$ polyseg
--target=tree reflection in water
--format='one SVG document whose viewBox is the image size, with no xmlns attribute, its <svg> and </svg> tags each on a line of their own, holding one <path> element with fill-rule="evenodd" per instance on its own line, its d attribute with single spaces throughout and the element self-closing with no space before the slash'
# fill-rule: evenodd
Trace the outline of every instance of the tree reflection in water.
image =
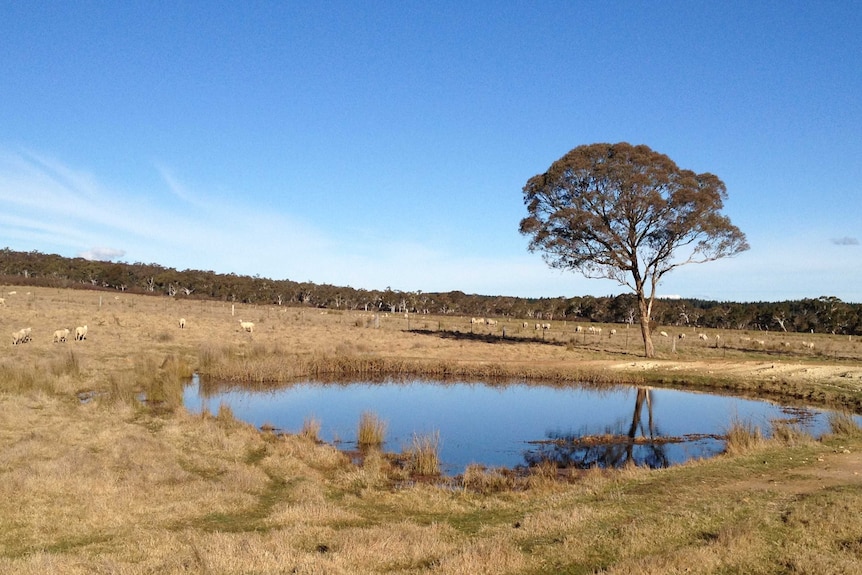
<svg viewBox="0 0 862 575">
<path fill-rule="evenodd" d="M 604 434 L 549 433 L 547 440 L 535 442 L 536 448 L 523 452 L 526 465 L 533 466 L 549 461 L 555 463 L 558 467 L 586 469 L 593 467 L 616 468 L 631 464 L 653 468 L 662 468 L 670 466 L 670 460 L 665 451 L 666 444 L 674 439 L 659 436 L 653 417 L 651 391 L 648 387 L 638 387 L 635 404 L 630 424 L 626 430 L 627 421 L 620 421 L 613 427 L 607 428 Z M 646 421 L 644 421 L 644 408 L 646 408 Z"/>
</svg>

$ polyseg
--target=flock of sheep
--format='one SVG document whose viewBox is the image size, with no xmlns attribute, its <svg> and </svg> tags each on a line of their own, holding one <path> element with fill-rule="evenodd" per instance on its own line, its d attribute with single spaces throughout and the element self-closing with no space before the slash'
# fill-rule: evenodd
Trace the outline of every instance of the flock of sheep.
<svg viewBox="0 0 862 575">
<path fill-rule="evenodd" d="M 12 345 L 18 345 L 32 341 L 32 328 L 26 327 L 12 333 Z M 54 331 L 52 342 L 57 343 L 66 342 L 68 337 L 71 332 L 69 329 L 65 328 Z M 81 341 L 85 340 L 89 328 L 85 325 L 76 327 L 74 337 L 76 341 Z"/>
<path fill-rule="evenodd" d="M 12 345 L 18 345 L 32 341 L 32 328 L 26 327 L 12 333 Z M 71 329 L 66 328 L 56 330 L 53 334 L 52 343 L 65 343 L 71 333 Z M 74 337 L 75 341 L 81 341 L 85 340 L 88 332 L 88 325 L 75 327 Z M 246 321 L 240 320 L 240 327 L 242 331 L 253 333 L 254 329 L 254 323 Z M 181 317 L 178 321 L 178 325 L 180 329 L 185 329 L 186 325 L 186 319 Z"/>
</svg>

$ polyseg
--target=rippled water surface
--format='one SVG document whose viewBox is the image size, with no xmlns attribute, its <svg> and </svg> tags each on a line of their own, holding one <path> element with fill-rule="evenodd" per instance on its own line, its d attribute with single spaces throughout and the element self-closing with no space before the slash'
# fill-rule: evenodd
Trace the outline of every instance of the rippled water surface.
<svg viewBox="0 0 862 575">
<path fill-rule="evenodd" d="M 547 458 L 568 466 L 618 466 L 632 460 L 639 465 L 661 467 L 718 454 L 723 448 L 722 436 L 733 420 L 753 423 L 767 434 L 772 420 L 787 420 L 817 436 L 827 430 L 827 412 L 811 408 L 787 408 L 769 402 L 674 390 L 616 386 L 604 388 L 586 387 L 557 387 L 520 383 L 487 385 L 480 383 L 445 383 L 423 380 L 406 382 L 300 383 L 263 391 L 194 380 L 184 390 L 184 403 L 189 410 L 217 412 L 221 403 L 229 406 L 237 418 L 259 427 L 269 425 L 288 433 L 298 433 L 306 419 L 313 418 L 321 423 L 320 439 L 346 449 L 354 449 L 359 421 L 363 412 L 371 412 L 387 423 L 385 450 L 398 452 L 409 446 L 414 436 L 440 433 L 440 457 L 446 474 L 458 474 L 470 463 L 513 468 Z"/>
</svg>

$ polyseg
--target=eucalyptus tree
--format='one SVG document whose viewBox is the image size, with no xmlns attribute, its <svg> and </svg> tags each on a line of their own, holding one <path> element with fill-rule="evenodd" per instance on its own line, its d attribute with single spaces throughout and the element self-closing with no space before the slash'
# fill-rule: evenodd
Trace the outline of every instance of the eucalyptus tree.
<svg viewBox="0 0 862 575">
<path fill-rule="evenodd" d="M 735 255 L 749 248 L 744 234 L 720 212 L 727 195 L 726 186 L 716 175 L 681 169 L 670 158 L 643 145 L 597 143 L 576 147 L 551 165 L 547 172 L 531 177 L 522 190 L 529 215 L 520 221 L 520 232 L 530 237 L 529 251 L 541 251 L 550 267 L 578 271 L 589 278 L 606 278 L 631 288 L 637 299 L 641 331 L 647 358 L 655 355 L 649 326 L 657 286 L 666 273 L 684 264 L 705 262 Z"/>
</svg>

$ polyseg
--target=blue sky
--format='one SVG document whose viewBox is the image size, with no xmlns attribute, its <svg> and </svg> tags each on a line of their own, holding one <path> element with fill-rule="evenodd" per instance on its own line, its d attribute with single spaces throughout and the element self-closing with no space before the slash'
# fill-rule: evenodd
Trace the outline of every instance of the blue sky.
<svg viewBox="0 0 862 575">
<path fill-rule="evenodd" d="M 746 234 L 752 249 L 734 258 L 679 268 L 664 279 L 658 293 L 720 300 L 775 301 L 827 295 L 862 303 L 862 4 L 851 2 L 324 2 L 0 2 L 0 247 L 330 284 L 372 289 L 444 291 L 536 297 L 607 295 L 628 291 L 617 284 L 550 269 L 517 230 L 526 213 L 521 189 L 527 181 L 577 145 L 621 141 L 646 145 L 671 157 L 681 168 L 717 174 L 729 188 L 724 213 Z"/>
</svg>

